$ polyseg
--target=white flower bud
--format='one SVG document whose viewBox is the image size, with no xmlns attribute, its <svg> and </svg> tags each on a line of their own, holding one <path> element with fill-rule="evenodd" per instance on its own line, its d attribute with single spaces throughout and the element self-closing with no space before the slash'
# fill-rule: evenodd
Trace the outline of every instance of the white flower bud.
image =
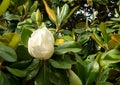
<svg viewBox="0 0 120 85">
<path fill-rule="evenodd" d="M 32 56 L 41 60 L 45 60 L 50 58 L 52 55 L 54 51 L 54 38 L 52 33 L 45 27 L 44 28 L 36 30 L 37 31 L 34 31 L 28 41 L 28 51 L 31 55 Z"/>
</svg>

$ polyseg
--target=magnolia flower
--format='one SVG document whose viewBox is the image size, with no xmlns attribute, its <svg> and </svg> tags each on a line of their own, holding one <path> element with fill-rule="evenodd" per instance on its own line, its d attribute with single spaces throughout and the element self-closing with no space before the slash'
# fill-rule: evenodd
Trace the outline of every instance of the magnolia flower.
<svg viewBox="0 0 120 85">
<path fill-rule="evenodd" d="M 52 33 L 45 27 L 41 28 L 43 29 L 39 29 L 33 32 L 31 36 L 28 41 L 28 51 L 30 54 L 32 56 L 41 60 L 45 60 L 50 58 L 52 55 L 54 51 L 54 38 Z"/>
</svg>

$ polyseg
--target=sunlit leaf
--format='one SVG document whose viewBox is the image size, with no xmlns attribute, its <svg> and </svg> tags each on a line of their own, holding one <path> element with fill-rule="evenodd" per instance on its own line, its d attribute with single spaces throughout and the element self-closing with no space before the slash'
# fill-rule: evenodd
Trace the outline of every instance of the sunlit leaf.
<svg viewBox="0 0 120 85">
<path fill-rule="evenodd" d="M 100 60 L 100 64 L 103 66 L 107 67 L 109 64 L 116 63 L 120 62 L 120 50 L 116 48 L 117 49 L 113 49 L 105 53 L 104 52 Z"/>
<path fill-rule="evenodd" d="M 3 35 L 0 40 L 1 42 L 5 43 L 12 48 L 14 48 L 14 50 L 17 46 L 20 40 L 20 38 L 18 34 L 14 33 L 7 33 Z"/>
<path fill-rule="evenodd" d="M 69 6 L 66 4 L 64 4 L 60 13 L 60 22 L 64 21 L 64 20 L 68 14 L 69 10 Z"/>
<path fill-rule="evenodd" d="M 23 43 L 26 48 L 28 45 L 28 40 L 30 37 L 32 33 L 32 31 L 26 28 L 25 27 L 22 31 L 21 36 L 21 40 Z"/>
<path fill-rule="evenodd" d="M 6 11 L 9 6 L 10 2 L 10 0 L 3 0 L 1 4 L 0 5 L 0 16 Z"/>
<path fill-rule="evenodd" d="M 45 6 L 46 11 L 51 19 L 56 23 L 56 16 L 54 11 L 50 8 L 45 0 L 43 0 L 43 2 Z"/>
<path fill-rule="evenodd" d="M 86 68 L 89 68 L 88 72 L 86 76 L 87 76 L 86 79 L 86 85 L 91 85 L 96 79 L 99 72 L 99 65 L 97 61 L 92 61 L 94 62 L 89 63 Z"/>
<path fill-rule="evenodd" d="M 120 34 L 112 34 L 111 37 L 111 39 L 118 43 L 119 45 L 120 43 Z"/>
<path fill-rule="evenodd" d="M 107 43 L 109 39 L 108 40 L 108 35 L 106 31 L 106 24 L 103 22 L 101 22 L 100 25 L 100 30 L 103 36 L 105 43 Z"/>
<path fill-rule="evenodd" d="M 58 45 L 63 44 L 64 40 L 65 39 L 60 38 L 55 41 L 55 45 Z"/>
<path fill-rule="evenodd" d="M 93 38 L 100 46 L 104 48 L 104 43 L 102 39 L 101 40 L 101 36 L 100 38 L 96 33 L 91 33 L 92 40 Z"/>
<path fill-rule="evenodd" d="M 74 41 L 69 41 L 67 42 L 66 42 L 62 44 L 55 48 L 55 54 L 64 54 L 68 52 L 72 52 L 76 53 L 81 51 L 81 50 L 80 46 L 81 48 L 80 44 Z"/>
</svg>

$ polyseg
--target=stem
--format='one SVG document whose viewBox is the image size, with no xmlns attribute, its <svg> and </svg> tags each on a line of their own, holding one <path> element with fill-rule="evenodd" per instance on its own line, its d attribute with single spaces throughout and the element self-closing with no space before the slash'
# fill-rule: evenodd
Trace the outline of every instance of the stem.
<svg viewBox="0 0 120 85">
<path fill-rule="evenodd" d="M 43 71 L 44 75 L 43 80 L 43 85 L 45 85 L 45 81 L 46 77 L 45 79 L 46 75 L 46 68 L 45 64 L 46 66 L 46 61 L 44 59 L 43 64 Z"/>
<path fill-rule="evenodd" d="M 97 78 L 96 85 L 98 83 L 102 76 L 104 69 L 105 68 L 101 67 Z"/>
<path fill-rule="evenodd" d="M 0 59 L 0 69 L 1 71 L 2 67 L 3 60 Z"/>
</svg>

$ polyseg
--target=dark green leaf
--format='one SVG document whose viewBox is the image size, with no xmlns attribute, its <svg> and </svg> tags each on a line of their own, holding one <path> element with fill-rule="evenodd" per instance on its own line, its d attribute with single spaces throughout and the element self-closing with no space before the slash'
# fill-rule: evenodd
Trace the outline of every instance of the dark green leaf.
<svg viewBox="0 0 120 85">
<path fill-rule="evenodd" d="M 35 77 L 37 74 L 39 70 L 39 69 L 41 66 L 39 62 L 41 60 L 35 59 L 34 58 L 32 62 L 25 70 L 27 73 L 26 80 L 29 80 Z"/>
<path fill-rule="evenodd" d="M 25 77 L 26 75 L 26 71 L 13 68 L 7 67 L 6 65 L 7 70 L 12 74 L 19 77 Z"/>
<path fill-rule="evenodd" d="M 19 60 L 24 61 L 22 60 L 27 60 L 32 59 L 32 58 L 28 52 L 28 49 L 22 45 L 21 45 L 17 47 L 16 51 L 18 59 Z"/>
<path fill-rule="evenodd" d="M 50 62 L 53 67 L 63 69 L 71 69 L 69 68 L 73 67 L 71 66 L 77 62 L 73 61 L 68 57 L 66 59 L 57 61 L 50 59 Z"/>
<path fill-rule="evenodd" d="M 6 61 L 11 62 L 15 62 L 17 60 L 17 56 L 15 52 L 12 48 L 9 47 L 4 45 L 0 45 L 0 57 Z"/>
<path fill-rule="evenodd" d="M 18 69 L 23 69 L 27 68 L 32 61 L 32 59 L 27 59 L 29 60 L 18 61 L 14 63 L 11 65 L 10 66 L 10 67 Z"/>
<path fill-rule="evenodd" d="M 50 82 L 50 68 L 47 67 L 45 63 L 44 63 L 43 67 L 40 69 L 38 74 L 34 82 L 35 84 L 36 85 L 52 85 Z"/>
</svg>

